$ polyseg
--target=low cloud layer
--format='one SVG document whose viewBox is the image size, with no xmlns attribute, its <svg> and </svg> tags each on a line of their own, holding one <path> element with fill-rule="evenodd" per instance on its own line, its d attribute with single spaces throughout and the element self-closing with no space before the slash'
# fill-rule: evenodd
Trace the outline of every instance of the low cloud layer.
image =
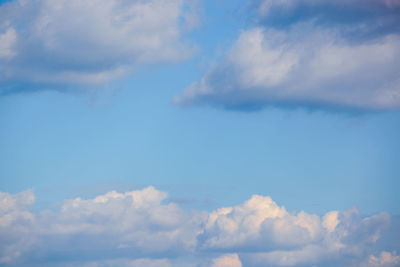
<svg viewBox="0 0 400 267">
<path fill-rule="evenodd" d="M 129 73 L 144 64 L 177 61 L 188 57 L 191 53 L 190 47 L 185 44 L 181 37 L 183 30 L 193 25 L 196 20 L 193 5 L 182 0 L 153 0 L 145 1 L 139 0 L 131 1 L 109 0 L 90 1 L 68 0 L 40 0 L 34 1 L 16 0 L 0 5 L 0 94 L 12 93 L 21 90 L 30 90 L 51 89 L 90 85 L 100 85 Z"/>
<path fill-rule="evenodd" d="M 258 109 L 269 106 L 274 106 L 290 108 L 301 107 L 331 110 L 396 110 L 400 108 L 400 5 L 398 1 L 308 1 L 292 1 L 288 0 L 274 1 L 254 1 L 255 9 L 254 14 L 255 26 L 242 32 L 234 44 L 226 54 L 224 59 L 211 68 L 202 78 L 185 89 L 182 95 L 174 99 L 175 103 L 183 105 L 203 104 L 235 109 Z"/>
<path fill-rule="evenodd" d="M 255 195 L 245 202 L 236 206 L 221 208 L 211 212 L 185 210 L 175 203 L 167 201 L 167 194 L 151 187 L 142 190 L 120 193 L 114 191 L 89 199 L 78 198 L 64 201 L 60 208 L 52 211 L 46 210 L 32 212 L 31 208 L 34 203 L 35 197 L 32 190 L 16 194 L 0 193 L 0 264 L 12 266 L 161 266 L 208 266 L 213 267 L 267 266 L 309 266 L 313 264 L 328 266 L 332 263 L 349 266 L 399 266 L 400 260 L 395 251 L 381 251 L 377 249 L 377 243 L 390 224 L 391 216 L 385 212 L 366 217 L 361 216 L 357 208 L 344 211 L 332 211 L 320 216 L 302 211 L 298 213 L 289 212 L 282 206 L 277 205 L 270 197 Z"/>
</svg>

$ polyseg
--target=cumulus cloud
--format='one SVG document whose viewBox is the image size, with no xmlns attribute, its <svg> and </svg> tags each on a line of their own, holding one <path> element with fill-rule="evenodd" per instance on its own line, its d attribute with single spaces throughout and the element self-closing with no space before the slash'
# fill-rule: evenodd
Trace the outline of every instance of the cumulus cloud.
<svg viewBox="0 0 400 267">
<path fill-rule="evenodd" d="M 236 109 L 247 108 L 257 109 L 268 106 L 320 108 L 324 109 L 391 110 L 400 109 L 400 33 L 400 6 L 398 1 L 380 1 L 370 0 L 364 6 L 364 1 L 292 1 L 288 0 L 274 1 L 257 1 L 256 17 L 257 25 L 242 32 L 239 37 L 220 62 L 213 66 L 200 80 L 185 88 L 183 94 L 174 98 L 175 103 L 183 105 L 200 104 L 207 104 Z M 332 19 L 327 22 L 323 19 L 328 17 Z M 380 29 L 375 29 L 373 25 L 379 25 Z M 347 10 L 351 19 L 346 18 Z M 312 12 L 307 7 L 313 6 Z"/>
<path fill-rule="evenodd" d="M 78 198 L 64 201 L 60 208 L 52 211 L 46 210 L 35 212 L 30 210 L 35 198 L 32 190 L 16 194 L 0 193 L 0 264 L 22 266 L 32 264 L 43 266 L 207 266 L 215 267 L 238 266 L 293 266 L 305 264 L 314 264 L 335 261 L 347 264 L 384 264 L 398 265 L 398 256 L 394 253 L 383 252 L 377 256 L 376 243 L 380 238 L 390 222 L 390 214 L 384 213 L 363 217 L 356 208 L 345 211 L 332 211 L 322 216 L 302 211 L 298 213 L 289 212 L 282 206 L 277 205 L 270 197 L 255 195 L 240 205 L 221 208 L 211 212 L 183 210 L 176 204 L 167 200 L 167 194 L 151 187 L 142 190 L 120 193 L 114 191 L 89 199 Z"/>
<path fill-rule="evenodd" d="M 78 249 L 89 254 L 104 250 L 113 253 L 138 257 L 156 256 L 161 257 L 166 254 L 170 255 L 190 253 L 194 251 L 197 243 L 196 237 L 198 233 L 201 214 L 187 214 L 174 203 L 162 204 L 168 194 L 159 191 L 151 186 L 143 190 L 124 193 L 111 192 L 93 199 L 83 200 L 79 198 L 65 201 L 60 210 L 56 212 L 42 213 L 40 219 L 41 231 L 40 235 L 53 244 L 52 247 L 68 247 L 74 244 L 74 250 Z M 44 250 L 52 251 L 51 247 Z"/>
<path fill-rule="evenodd" d="M 134 1 L 108 0 L 93 1 L 67 0 L 40 0 L 34 1 L 16 0 L 0 5 L 0 93 L 14 92 L 20 84 L 27 84 L 31 87 L 49 88 L 59 86 L 90 85 L 96 85 L 107 82 L 126 74 L 145 64 L 176 61 L 186 58 L 192 53 L 192 49 L 182 40 L 182 32 L 196 20 L 196 15 L 192 7 L 192 1 L 176 0 L 168 1 L 164 0 Z"/>
<path fill-rule="evenodd" d="M 29 210 L 30 206 L 34 203 L 35 197 L 32 190 L 16 194 L 12 194 L 0 192 L 0 234 L 1 238 L 0 245 L 0 264 L 14 261 L 20 257 L 22 253 L 32 246 L 34 242 L 34 238 L 32 234 L 33 229 L 32 227 L 35 223 L 35 217 Z"/>
<path fill-rule="evenodd" d="M 244 257 L 248 261 L 255 266 L 269 264 L 275 266 L 291 266 L 299 264 L 315 263 L 336 257 L 362 255 L 367 247 L 375 244 L 381 235 L 382 230 L 389 226 L 390 214 L 382 213 L 363 219 L 357 209 L 351 209 L 343 212 L 331 211 L 322 217 L 302 211 L 297 214 L 288 213 L 285 208 L 278 206 L 270 197 L 254 196 L 249 200 L 238 206 L 220 209 L 210 214 L 202 236 L 202 249 L 209 250 L 238 251 L 247 252 Z"/>
</svg>

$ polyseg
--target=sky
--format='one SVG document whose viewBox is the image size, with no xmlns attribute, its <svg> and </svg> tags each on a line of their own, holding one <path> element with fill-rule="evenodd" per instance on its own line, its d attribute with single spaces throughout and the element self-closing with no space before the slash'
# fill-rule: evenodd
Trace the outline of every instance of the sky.
<svg viewBox="0 0 400 267">
<path fill-rule="evenodd" d="M 136 0 L 132 1 L 110 0 L 89 1 L 75 0 L 0 1 L 0 266 L 199 266 L 203 267 L 276 266 L 329 266 L 400 267 L 400 198 L 398 192 L 400 184 L 400 2 L 396 0 L 247 0 Z"/>
</svg>

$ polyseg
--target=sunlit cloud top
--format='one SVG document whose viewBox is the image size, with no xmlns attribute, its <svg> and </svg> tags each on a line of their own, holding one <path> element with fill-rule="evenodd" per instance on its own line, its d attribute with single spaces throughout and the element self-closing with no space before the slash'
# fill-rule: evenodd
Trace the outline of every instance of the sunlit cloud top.
<svg viewBox="0 0 400 267">
<path fill-rule="evenodd" d="M 343 266 L 398 266 L 400 259 L 394 252 L 376 251 L 376 243 L 386 232 L 391 220 L 390 214 L 384 212 L 367 217 L 362 217 L 357 209 L 351 209 L 344 211 L 331 211 L 322 216 L 305 212 L 289 212 L 283 207 L 274 202 L 270 197 L 255 195 L 243 203 L 235 206 L 220 208 L 211 212 L 195 210 L 189 211 L 183 209 L 177 204 L 167 200 L 167 194 L 152 187 L 124 193 L 112 192 L 89 199 L 76 198 L 64 201 L 60 208 L 54 211 L 44 210 L 37 212 L 30 211 L 30 206 L 34 203 L 35 197 L 32 190 L 16 194 L 0 193 L 0 233 L 3 238 L 0 242 L 0 263 L 15 265 L 36 264 L 75 264 L 83 266 L 97 263 L 124 266 L 148 266 L 152 263 L 156 266 L 178 266 L 184 262 L 190 266 L 197 264 L 204 266 L 266 266 L 298 266 L 333 262 Z"/>
</svg>

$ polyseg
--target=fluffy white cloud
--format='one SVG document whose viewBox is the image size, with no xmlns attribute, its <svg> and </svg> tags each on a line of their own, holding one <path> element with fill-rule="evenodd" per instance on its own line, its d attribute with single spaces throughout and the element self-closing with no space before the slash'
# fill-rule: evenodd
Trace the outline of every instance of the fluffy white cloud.
<svg viewBox="0 0 400 267">
<path fill-rule="evenodd" d="M 79 198 L 65 201 L 60 211 L 54 213 L 50 212 L 41 214 L 40 223 L 43 228 L 41 234 L 61 246 L 70 244 L 75 240 L 79 240 L 79 248 L 86 251 L 88 247 L 121 251 L 121 253 L 133 253 L 140 255 L 171 253 L 189 253 L 195 250 L 197 242 L 196 237 L 199 231 L 200 215 L 193 215 L 185 213 L 174 203 L 162 204 L 168 194 L 159 191 L 151 186 L 140 191 L 134 191 L 121 194 L 114 191 L 93 199 L 83 200 Z"/>
<path fill-rule="evenodd" d="M 253 265 L 263 265 L 267 263 L 276 266 L 289 266 L 319 262 L 331 258 L 341 257 L 345 255 L 354 256 L 363 255 L 367 247 L 375 244 L 381 235 L 382 230 L 389 226 L 390 216 L 386 212 L 362 219 L 357 209 L 351 209 L 343 212 L 333 211 L 322 217 L 304 212 L 293 214 L 286 211 L 284 207 L 279 207 L 270 197 L 254 196 L 242 205 L 222 209 L 215 211 L 210 214 L 202 236 L 202 250 L 218 250 L 247 252 L 244 257 Z"/>
<path fill-rule="evenodd" d="M 288 32 L 258 28 L 243 32 L 224 60 L 211 70 L 199 81 L 185 89 L 183 96 L 175 99 L 177 103 L 187 104 L 198 103 L 207 103 L 230 107 L 276 105 L 289 106 L 308 106 L 332 108 L 338 107 L 362 109 L 400 109 L 400 49 L 400 35 L 390 35 L 381 39 L 359 44 L 349 44 L 332 31 L 313 29 L 308 23 L 295 26 Z"/>
<path fill-rule="evenodd" d="M 0 91 L 12 90 L 14 83 L 38 84 L 44 87 L 51 85 L 97 84 L 106 82 L 128 73 L 143 64 L 181 60 L 188 57 L 191 53 L 191 49 L 182 40 L 181 35 L 186 26 L 186 21 L 192 25 L 195 18 L 192 6 L 192 1 L 187 2 L 183 0 L 136 0 L 132 1 L 110 0 L 89 1 L 71 0 L 41 0 L 35 1 L 18 0 L 0 5 Z"/>
<path fill-rule="evenodd" d="M 210 68 L 201 79 L 186 88 L 181 96 L 174 97 L 175 103 L 184 105 L 199 104 L 207 104 L 236 109 L 248 108 L 255 109 L 268 106 L 317 108 L 326 109 L 373 110 L 392 110 L 400 108 L 400 11 L 400 2 L 371 0 L 366 2 L 357 0 L 351 1 L 313 1 L 309 0 L 297 1 L 287 0 L 273 1 L 255 1 L 257 8 L 255 14 L 257 25 L 241 32 L 239 37 L 220 62 Z"/>
<path fill-rule="evenodd" d="M 71 252 L 81 251 L 89 257 L 94 257 L 101 251 L 108 251 L 117 255 L 128 255 L 134 258 L 143 257 L 147 255 L 178 254 L 193 252 L 197 243 L 196 237 L 198 233 L 201 214 L 192 214 L 184 212 L 174 203 L 163 204 L 162 201 L 167 197 L 166 193 L 158 191 L 151 186 L 142 190 L 123 193 L 111 192 L 93 199 L 84 200 L 79 198 L 71 200 L 66 200 L 57 212 L 43 211 L 34 215 L 28 209 L 34 198 L 33 193 L 29 191 L 15 195 L 1 193 L 1 205 L 0 230 L 7 238 L 2 239 L 0 258 L 3 262 L 8 262 L 22 255 L 28 248 L 38 254 L 47 254 L 56 253 L 60 249 Z M 31 236 L 35 241 L 35 246 L 26 238 Z"/>
<path fill-rule="evenodd" d="M 16 194 L 11 194 L 0 192 L 0 234 L 1 238 L 0 245 L 0 264 L 11 262 L 19 258 L 23 252 L 30 248 L 34 241 L 32 234 L 33 228 L 32 228 L 35 223 L 35 217 L 29 210 L 30 206 L 34 203 L 35 197 L 32 190 Z"/>
<path fill-rule="evenodd" d="M 54 211 L 44 210 L 35 213 L 29 210 L 35 199 L 32 190 L 17 194 L 0 193 L 0 263 L 21 266 L 32 264 L 44 266 L 193 266 L 243 266 L 264 266 L 268 264 L 272 266 L 291 266 L 329 262 L 333 260 L 344 263 L 375 264 L 398 264 L 398 256 L 385 252 L 378 256 L 369 256 L 377 253 L 375 246 L 390 221 L 390 214 L 382 213 L 363 218 L 355 208 L 345 211 L 332 211 L 320 216 L 302 211 L 298 213 L 289 212 L 283 207 L 276 204 L 271 198 L 255 195 L 241 205 L 222 208 L 209 213 L 198 211 L 185 211 L 176 204 L 166 201 L 167 195 L 151 186 L 142 190 L 120 193 L 114 191 L 89 199 L 78 198 L 64 201 L 60 208 Z"/>
</svg>

